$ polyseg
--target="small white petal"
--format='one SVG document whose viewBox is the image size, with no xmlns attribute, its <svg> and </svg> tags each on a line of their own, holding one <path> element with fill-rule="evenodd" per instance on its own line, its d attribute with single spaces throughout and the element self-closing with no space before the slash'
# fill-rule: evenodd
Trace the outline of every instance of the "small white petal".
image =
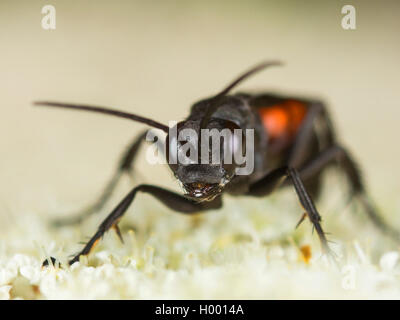
<svg viewBox="0 0 400 320">
<path fill-rule="evenodd" d="M 12 287 L 8 285 L 4 286 L 1 286 L 0 289 L 0 300 L 6 300 L 10 299 L 10 291 Z"/>
<path fill-rule="evenodd" d="M 388 271 L 393 270 L 399 258 L 399 253 L 395 251 L 393 251 L 391 252 L 386 253 L 381 257 L 380 262 L 380 266 L 383 270 Z"/>
</svg>

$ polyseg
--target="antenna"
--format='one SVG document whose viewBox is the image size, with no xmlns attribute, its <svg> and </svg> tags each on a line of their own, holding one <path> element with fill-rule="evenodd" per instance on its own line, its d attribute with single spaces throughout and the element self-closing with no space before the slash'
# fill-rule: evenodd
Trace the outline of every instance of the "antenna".
<svg viewBox="0 0 400 320">
<path fill-rule="evenodd" d="M 133 114 L 117 110 L 110 109 L 105 107 L 94 106 L 84 105 L 79 105 L 64 103 L 55 102 L 47 101 L 36 101 L 33 105 L 40 106 L 46 106 L 64 108 L 88 111 L 106 114 L 122 118 L 124 118 L 143 123 L 148 125 L 152 127 L 160 129 L 167 133 L 168 133 L 169 127 L 165 125 L 151 119 L 143 117 Z"/>
<path fill-rule="evenodd" d="M 279 61 L 268 61 L 259 64 L 244 73 L 238 77 L 233 81 L 225 88 L 212 98 L 210 99 L 208 107 L 206 112 L 200 124 L 200 128 L 203 129 L 206 127 L 212 115 L 218 107 L 218 102 L 226 95 L 235 87 L 240 83 L 249 77 L 258 72 L 268 67 L 273 66 L 279 66 L 283 64 Z"/>
</svg>

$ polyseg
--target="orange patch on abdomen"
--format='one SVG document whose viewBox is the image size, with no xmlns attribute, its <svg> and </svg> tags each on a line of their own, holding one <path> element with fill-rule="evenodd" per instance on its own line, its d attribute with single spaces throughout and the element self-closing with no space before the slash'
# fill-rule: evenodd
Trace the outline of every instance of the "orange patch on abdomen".
<svg viewBox="0 0 400 320">
<path fill-rule="evenodd" d="M 272 142 L 277 139 L 281 140 L 290 141 L 294 138 L 298 131 L 306 114 L 306 107 L 304 103 L 296 100 L 287 100 L 282 103 L 266 107 L 262 107 L 258 110 L 263 125 L 268 135 Z"/>
</svg>

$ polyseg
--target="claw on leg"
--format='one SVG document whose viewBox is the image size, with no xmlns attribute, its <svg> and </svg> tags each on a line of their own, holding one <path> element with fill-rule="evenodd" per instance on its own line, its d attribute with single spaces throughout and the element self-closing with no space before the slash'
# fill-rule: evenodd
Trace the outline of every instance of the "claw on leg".
<svg viewBox="0 0 400 320">
<path fill-rule="evenodd" d="M 88 255 L 92 250 L 98 243 L 102 235 L 98 233 L 96 233 L 95 237 L 92 238 L 85 246 L 73 259 L 69 261 L 70 266 L 71 265 L 76 262 L 79 262 L 79 259 L 81 255 Z"/>
<path fill-rule="evenodd" d="M 303 214 L 298 222 L 295 227 L 295 229 L 297 229 L 305 219 L 307 217 L 307 213 L 306 212 L 304 213 Z"/>
<path fill-rule="evenodd" d="M 124 241 L 120 230 L 117 224 L 118 223 L 115 223 L 112 228 L 116 231 L 117 235 L 119 238 L 122 244 L 124 243 Z"/>
</svg>

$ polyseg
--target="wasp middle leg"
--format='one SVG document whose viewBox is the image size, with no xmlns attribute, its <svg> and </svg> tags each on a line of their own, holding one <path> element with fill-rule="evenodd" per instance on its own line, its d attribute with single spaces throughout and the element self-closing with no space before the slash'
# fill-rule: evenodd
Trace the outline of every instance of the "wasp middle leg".
<svg viewBox="0 0 400 320">
<path fill-rule="evenodd" d="M 133 163 L 143 142 L 145 141 L 147 130 L 137 136 L 128 147 L 122 156 L 116 171 L 96 201 L 91 204 L 71 217 L 60 218 L 53 220 L 53 225 L 57 227 L 69 225 L 77 224 L 81 222 L 88 217 L 93 214 L 100 211 L 104 206 L 111 196 L 121 178 L 125 173 L 129 173 L 132 169 Z"/>
</svg>

